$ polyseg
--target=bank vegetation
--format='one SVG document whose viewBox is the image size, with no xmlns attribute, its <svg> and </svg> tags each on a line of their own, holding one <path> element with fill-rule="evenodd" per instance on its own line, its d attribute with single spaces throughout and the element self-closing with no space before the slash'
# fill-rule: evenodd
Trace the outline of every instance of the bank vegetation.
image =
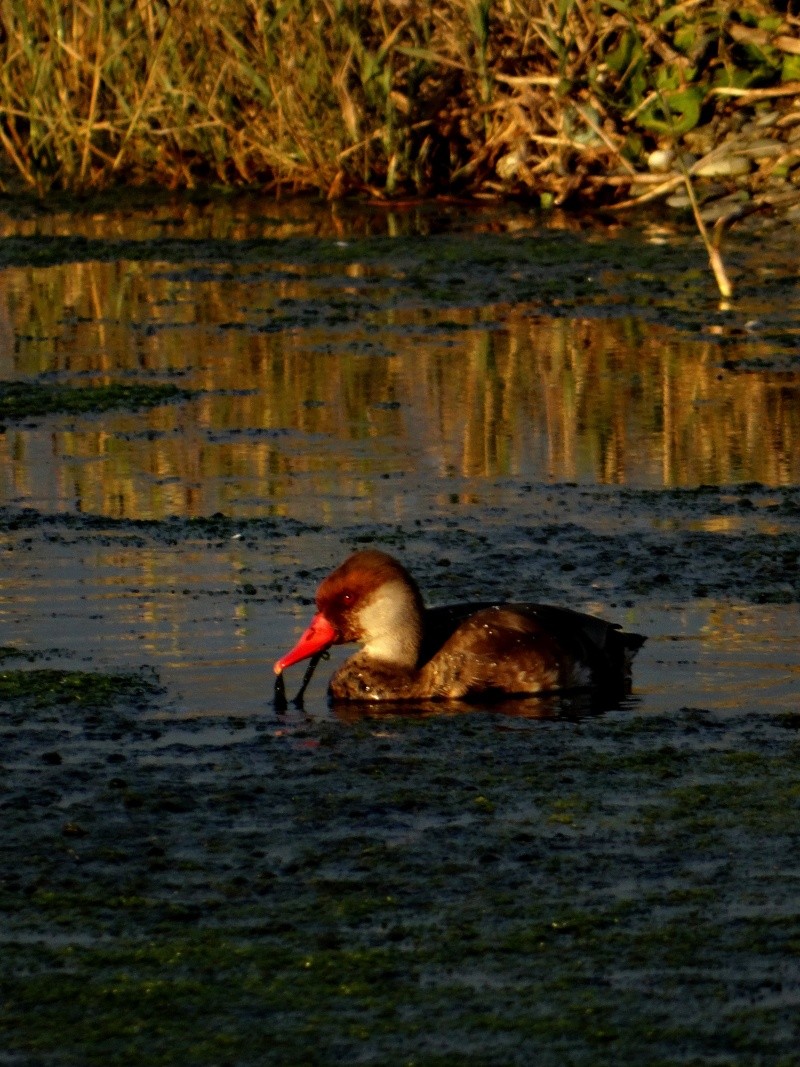
<svg viewBox="0 0 800 1067">
<path fill-rule="evenodd" d="M 413 0 L 78 0 L 0 0 L 0 175 L 6 192 L 25 186 L 40 195 L 55 188 L 84 193 L 117 184 L 257 186 L 290 192 L 316 190 L 331 198 L 356 193 L 386 199 L 435 195 L 528 197 L 541 204 L 622 205 L 669 195 L 689 180 L 722 182 L 725 192 L 753 204 L 793 204 L 800 195 L 800 23 L 794 1 L 724 0 Z"/>
</svg>

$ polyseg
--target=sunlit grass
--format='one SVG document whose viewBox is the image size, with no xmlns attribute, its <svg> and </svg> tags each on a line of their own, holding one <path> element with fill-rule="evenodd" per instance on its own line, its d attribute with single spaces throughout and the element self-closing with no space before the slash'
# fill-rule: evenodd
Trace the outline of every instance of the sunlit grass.
<svg viewBox="0 0 800 1067">
<path fill-rule="evenodd" d="M 521 191 L 548 203 L 625 197 L 651 149 L 673 142 L 691 147 L 700 130 L 713 135 L 715 145 L 733 133 L 741 116 L 792 98 L 792 83 L 800 77 L 800 33 L 796 18 L 761 0 L 748 0 L 734 9 L 710 0 L 672 6 L 653 0 L 606 3 L 586 0 L 464 0 L 345 3 L 340 0 L 288 0 L 280 5 L 251 0 L 89 0 L 68 6 L 54 0 L 0 0 L 0 139 L 7 187 L 14 177 L 39 194 L 56 186 L 82 192 L 120 181 L 187 187 L 203 182 L 318 190 L 332 197 L 357 189 L 381 196 L 449 191 L 488 194 Z M 770 164 L 788 173 L 794 164 L 789 158 Z M 700 138 L 699 155 L 709 153 L 708 139 Z"/>
</svg>

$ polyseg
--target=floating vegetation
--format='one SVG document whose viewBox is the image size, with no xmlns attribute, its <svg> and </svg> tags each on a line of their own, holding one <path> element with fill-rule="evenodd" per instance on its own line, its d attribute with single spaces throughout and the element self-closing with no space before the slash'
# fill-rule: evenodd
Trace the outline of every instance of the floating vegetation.
<svg viewBox="0 0 800 1067">
<path fill-rule="evenodd" d="M 151 698 L 163 691 L 157 683 L 140 675 L 127 673 L 113 674 L 45 668 L 0 671 L 0 701 L 26 700 L 38 707 L 67 704 L 83 706 L 95 706 L 113 703 L 118 700 L 135 701 Z"/>
<path fill-rule="evenodd" d="M 0 419 L 15 420 L 40 417 L 55 413 L 80 414 L 100 412 L 115 408 L 140 408 L 157 406 L 168 401 L 186 398 L 191 394 L 171 384 L 113 383 L 101 386 L 74 387 L 43 383 L 38 381 L 0 382 Z"/>
</svg>

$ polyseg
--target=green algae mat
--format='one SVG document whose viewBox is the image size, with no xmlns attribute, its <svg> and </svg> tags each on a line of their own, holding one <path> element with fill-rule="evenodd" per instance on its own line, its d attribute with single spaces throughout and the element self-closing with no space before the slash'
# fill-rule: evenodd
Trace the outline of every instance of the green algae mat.
<svg viewBox="0 0 800 1067">
<path fill-rule="evenodd" d="M 770 716 L 682 707 L 671 714 L 642 715 L 632 706 L 599 716 L 532 718 L 455 707 L 451 715 L 340 719 L 292 710 L 253 718 L 176 718 L 154 677 L 54 670 L 6 645 L 0 691 L 2 859 L 0 869 L 0 1035 L 4 1062 L 15 1064 L 619 1064 L 794 1064 L 799 1034 L 800 922 L 798 839 L 800 820 L 800 715 L 787 710 Z"/>
<path fill-rule="evenodd" d="M 116 408 L 136 408 L 156 406 L 171 400 L 186 399 L 188 394 L 169 384 L 115 383 L 104 386 L 71 387 L 34 381 L 30 382 L 0 382 L 0 419 L 11 420 L 40 417 L 54 413 L 75 414 L 93 414 Z"/>
</svg>

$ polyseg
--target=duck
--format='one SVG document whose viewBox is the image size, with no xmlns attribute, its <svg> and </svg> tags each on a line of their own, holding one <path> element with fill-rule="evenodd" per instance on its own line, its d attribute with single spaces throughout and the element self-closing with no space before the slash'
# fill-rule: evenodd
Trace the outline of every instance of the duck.
<svg viewBox="0 0 800 1067">
<path fill-rule="evenodd" d="M 295 646 L 275 663 L 276 688 L 287 668 L 307 658 L 316 659 L 334 645 L 356 643 L 361 647 L 331 675 L 328 693 L 332 701 L 383 701 L 474 700 L 557 693 L 588 688 L 623 696 L 630 691 L 631 660 L 647 638 L 595 616 L 562 607 L 532 603 L 468 603 L 426 608 L 418 586 L 406 568 L 392 556 L 374 548 L 353 553 L 321 582 L 316 594 L 317 612 Z"/>
</svg>

